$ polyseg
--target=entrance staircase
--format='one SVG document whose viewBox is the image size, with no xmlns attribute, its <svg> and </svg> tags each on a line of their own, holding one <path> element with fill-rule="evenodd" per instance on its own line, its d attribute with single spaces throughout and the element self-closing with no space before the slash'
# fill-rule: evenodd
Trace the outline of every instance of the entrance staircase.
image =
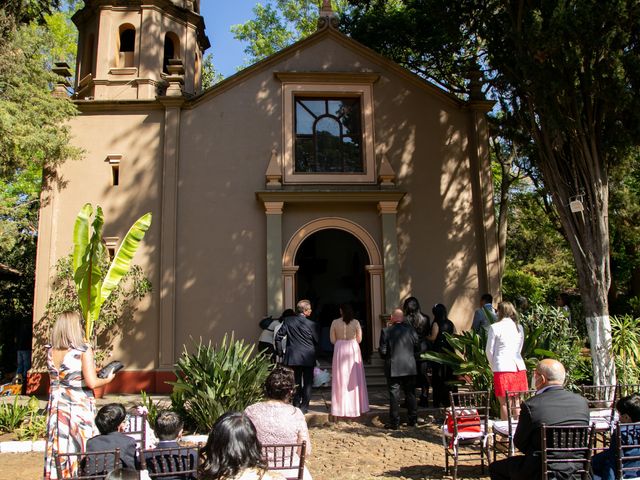
<svg viewBox="0 0 640 480">
<path fill-rule="evenodd" d="M 384 360 L 382 360 L 377 352 L 373 352 L 369 361 L 365 361 L 365 374 L 368 387 L 374 387 L 386 386 L 386 378 L 384 374 Z M 320 368 L 327 370 L 331 372 L 332 367 L 330 358 L 319 359 Z"/>
</svg>

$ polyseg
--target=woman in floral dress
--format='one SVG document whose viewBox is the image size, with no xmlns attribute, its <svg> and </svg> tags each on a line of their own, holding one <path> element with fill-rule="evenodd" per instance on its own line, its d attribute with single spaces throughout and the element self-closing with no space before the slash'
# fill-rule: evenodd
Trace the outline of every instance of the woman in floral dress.
<svg viewBox="0 0 640 480">
<path fill-rule="evenodd" d="M 81 315 L 76 312 L 67 312 L 60 315 L 53 326 L 47 356 L 47 361 L 50 380 L 50 391 L 48 407 L 47 440 L 44 471 L 45 480 L 58 478 L 54 457 L 56 453 L 80 453 L 85 451 L 86 441 L 94 435 L 95 399 L 91 389 L 105 385 L 113 380 L 114 374 L 104 379 L 97 378 L 92 348 L 84 341 L 81 323 Z M 68 457 L 61 463 L 63 478 L 77 474 L 79 457 Z"/>
</svg>

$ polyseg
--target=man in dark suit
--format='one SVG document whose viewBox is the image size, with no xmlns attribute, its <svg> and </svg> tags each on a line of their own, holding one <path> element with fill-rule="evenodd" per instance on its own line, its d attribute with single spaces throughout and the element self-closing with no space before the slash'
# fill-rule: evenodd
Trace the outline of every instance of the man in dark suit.
<svg viewBox="0 0 640 480">
<path fill-rule="evenodd" d="M 542 424 L 551 425 L 589 425 L 590 421 L 589 410 L 587 400 L 581 396 L 564 389 L 565 369 L 559 361 L 551 359 L 545 359 L 540 361 L 534 373 L 534 381 L 537 394 L 522 404 L 518 423 L 514 437 L 514 444 L 524 455 L 510 457 L 506 459 L 494 462 L 489 467 L 490 476 L 492 480 L 512 479 L 525 480 L 538 480 L 541 476 L 541 445 L 540 430 Z M 576 468 L 576 464 L 558 464 L 557 470 L 562 472 L 561 478 L 571 478 L 571 474 Z"/>
<path fill-rule="evenodd" d="M 137 468 L 136 457 L 136 441 L 122 432 L 126 415 L 125 407 L 119 403 L 110 403 L 100 408 L 96 415 L 95 422 L 100 434 L 91 438 L 87 441 L 86 448 L 86 452 L 98 452 L 115 450 L 116 448 L 120 449 L 120 455 L 121 467 L 129 469 L 133 469 Z M 105 465 L 102 464 L 102 459 L 98 459 L 98 463 L 94 465 L 89 464 L 82 465 L 83 473 L 87 475 L 95 475 L 105 471 Z"/>
<path fill-rule="evenodd" d="M 400 389 L 404 391 L 408 412 L 408 426 L 415 426 L 417 421 L 417 412 L 415 392 L 417 370 L 415 356 L 420 350 L 420 342 L 417 332 L 408 322 L 404 322 L 404 318 L 402 309 L 395 309 L 391 317 L 391 325 L 381 331 L 379 347 L 379 353 L 385 361 L 385 373 L 388 385 L 390 400 L 390 421 L 384 428 L 393 429 L 398 429 L 400 424 L 399 410 L 400 396 Z"/>
<path fill-rule="evenodd" d="M 277 331 L 275 339 L 278 355 L 282 356 L 282 342 L 286 336 L 286 350 L 283 363 L 293 368 L 297 387 L 296 393 L 293 400 L 294 405 L 300 408 L 303 413 L 307 413 L 312 392 L 313 376 L 313 370 L 316 360 L 316 349 L 319 339 L 315 323 L 308 318 L 312 311 L 310 301 L 301 299 L 296 306 L 296 315 L 284 318 L 282 327 Z"/>
<path fill-rule="evenodd" d="M 177 472 L 187 470 L 195 469 L 197 465 L 198 453 L 197 449 L 190 449 L 187 453 L 178 451 L 146 452 L 145 457 L 145 462 L 147 469 L 150 473 L 160 473 Z M 183 423 L 178 414 L 172 411 L 164 411 L 159 413 L 156 419 L 154 429 L 159 441 L 156 449 L 177 449 L 181 447 L 176 441 L 181 437 L 183 429 Z M 162 476 L 162 480 L 192 480 L 196 478 L 196 475 L 175 473 L 177 475 Z"/>
</svg>

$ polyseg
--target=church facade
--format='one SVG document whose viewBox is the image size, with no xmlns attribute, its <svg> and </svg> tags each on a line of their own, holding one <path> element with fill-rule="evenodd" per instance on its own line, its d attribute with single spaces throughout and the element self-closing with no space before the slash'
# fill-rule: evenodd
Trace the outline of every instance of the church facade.
<svg viewBox="0 0 640 480">
<path fill-rule="evenodd" d="M 74 18 L 80 34 L 74 101 L 81 113 L 71 120 L 74 143 L 85 151 L 82 160 L 65 162 L 57 172 L 58 186 L 44 194 L 40 218 L 34 323 L 39 323 L 51 291 L 51 280 L 56 261 L 71 252 L 73 223 L 82 205 L 88 202 L 104 208 L 106 246 L 115 249 L 131 224 L 144 213 L 153 212 L 153 222 L 135 258 L 153 284 L 153 292 L 140 303 L 132 325 L 117 339 L 113 356 L 128 366 L 109 387 L 114 391 L 163 391 L 179 354 L 200 338 L 217 343 L 226 332 L 253 342 L 259 335 L 258 321 L 267 314 L 277 316 L 301 298 L 310 299 L 328 351 L 328 327 L 343 302 L 351 303 L 364 328 L 363 353 L 375 352 L 385 317 L 409 295 L 417 296 L 427 314 L 434 303 L 445 303 L 458 329 L 468 328 L 480 292 L 498 290 L 499 268 L 485 115 L 492 105 L 477 95 L 463 102 L 339 32 L 328 1 L 322 9 L 317 33 L 203 91 L 201 87 L 202 57 L 209 44 L 197 0 L 88 0 Z"/>
</svg>

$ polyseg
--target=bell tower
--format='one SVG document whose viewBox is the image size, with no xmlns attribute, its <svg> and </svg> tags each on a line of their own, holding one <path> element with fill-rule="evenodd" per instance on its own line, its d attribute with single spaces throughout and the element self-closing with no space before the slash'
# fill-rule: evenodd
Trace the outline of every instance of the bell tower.
<svg viewBox="0 0 640 480">
<path fill-rule="evenodd" d="M 168 75 L 183 75 L 182 94 L 188 96 L 194 95 L 200 91 L 203 53 L 211 45 L 205 33 L 204 19 L 200 14 L 200 0 L 85 0 L 85 6 L 72 17 L 79 31 L 79 38 L 75 89 L 77 98 L 91 100 L 150 100 L 166 93 Z"/>
</svg>

